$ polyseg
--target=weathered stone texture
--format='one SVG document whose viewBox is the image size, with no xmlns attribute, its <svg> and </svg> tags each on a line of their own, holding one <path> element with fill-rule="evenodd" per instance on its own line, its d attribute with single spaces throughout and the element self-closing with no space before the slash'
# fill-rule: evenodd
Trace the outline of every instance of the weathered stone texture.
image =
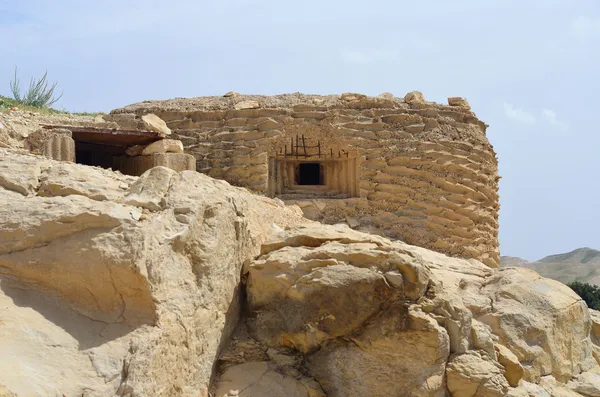
<svg viewBox="0 0 600 397">
<path fill-rule="evenodd" d="M 137 178 L 98 168 L 49 160 L 42 157 L 0 149 L 0 394 L 23 396 L 131 396 L 196 397 L 209 386 L 215 358 L 237 322 L 239 311 L 239 283 L 242 264 L 260 253 L 261 242 L 278 229 L 308 222 L 293 208 L 287 208 L 280 202 L 248 193 L 226 183 L 189 170 L 179 173 L 158 166 Z"/>
<path fill-rule="evenodd" d="M 187 170 L 194 171 L 196 170 L 196 164 L 192 155 L 180 153 L 154 153 L 154 154 L 135 156 L 119 156 L 113 158 L 113 168 L 117 169 L 126 174 L 135 176 L 139 176 L 151 168 L 161 166 L 166 167 L 178 172 Z"/>
<path fill-rule="evenodd" d="M 318 96 L 295 94 L 276 96 L 244 96 L 200 98 L 145 102 L 113 111 L 114 117 L 124 117 L 129 113 L 141 114 L 154 113 L 167 122 L 173 137 L 183 142 L 186 152 L 194 155 L 198 171 L 255 191 L 279 197 L 291 204 L 299 204 L 307 217 L 333 224 L 349 218 L 356 220 L 362 230 L 383 233 L 391 237 L 459 257 L 478 259 L 492 267 L 499 265 L 498 238 L 498 180 L 496 155 L 485 135 L 486 125 L 471 112 L 468 103 L 463 98 L 449 98 L 449 105 L 441 105 L 426 101 L 420 93 L 414 91 L 401 100 L 389 95 L 373 97 L 356 94 L 345 94 L 341 96 Z M 311 194 L 289 188 L 282 192 L 273 187 L 273 179 L 280 178 L 275 159 L 297 135 L 305 137 L 312 145 L 319 141 L 325 156 L 346 149 L 353 162 L 343 180 Z M 325 180 L 332 181 L 337 177 L 332 173 Z"/>
<path fill-rule="evenodd" d="M 26 146 L 32 153 L 41 155 L 55 160 L 71 162 L 75 162 L 75 143 L 69 130 L 57 129 L 51 131 L 42 129 L 38 129 L 38 130 L 29 135 L 26 140 Z"/>
<path fill-rule="evenodd" d="M 527 269 L 491 269 L 478 261 L 452 258 L 421 248 L 352 230 L 344 225 L 328 226 L 309 224 L 281 231 L 262 244 L 260 256 L 244 266 L 248 310 L 231 343 L 220 358 L 219 379 L 215 388 L 219 397 L 238 394 L 243 397 L 258 395 L 244 389 L 232 390 L 232 385 L 253 385 L 241 370 L 255 367 L 264 368 L 253 377 L 263 390 L 275 390 L 307 375 L 315 379 L 329 397 L 445 396 L 468 397 L 594 396 L 600 386 L 598 367 L 593 358 L 589 315 L 582 300 L 565 286 L 542 278 Z M 277 372 L 281 377 L 261 377 L 267 370 Z"/>
<path fill-rule="evenodd" d="M 599 396 L 600 369 L 593 356 L 597 335 L 597 312 L 591 315 L 584 302 L 565 285 L 542 278 L 529 269 L 492 269 L 477 260 L 455 258 L 386 238 L 354 230 L 346 225 L 325 225 L 302 218 L 300 209 L 194 172 L 155 167 L 138 178 L 103 169 L 62 162 L 0 148 L 0 396 L 36 396 L 279 397 L 374 397 Z"/>
</svg>

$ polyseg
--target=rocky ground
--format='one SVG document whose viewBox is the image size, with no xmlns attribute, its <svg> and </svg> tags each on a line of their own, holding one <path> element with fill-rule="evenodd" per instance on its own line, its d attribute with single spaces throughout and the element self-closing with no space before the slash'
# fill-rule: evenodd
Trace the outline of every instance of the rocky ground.
<svg viewBox="0 0 600 397">
<path fill-rule="evenodd" d="M 39 126 L 44 124 L 65 125 L 78 125 L 94 123 L 95 117 L 90 115 L 77 115 L 62 113 L 43 113 L 39 111 L 27 110 L 18 108 L 6 109 L 0 108 L 0 148 L 5 148 L 9 147 L 16 148 L 23 148 L 27 137 L 41 127 Z"/>
<path fill-rule="evenodd" d="M 12 149 L 0 149 L 0 396 L 6 396 L 287 396 L 600 396 L 600 370 L 597 364 L 600 320 L 569 288 L 527 269 L 492 269 L 475 260 L 461 260 L 338 225 L 324 225 L 306 220 L 299 209 L 194 172 L 155 168 L 136 178 L 93 167 L 57 162 Z"/>
</svg>

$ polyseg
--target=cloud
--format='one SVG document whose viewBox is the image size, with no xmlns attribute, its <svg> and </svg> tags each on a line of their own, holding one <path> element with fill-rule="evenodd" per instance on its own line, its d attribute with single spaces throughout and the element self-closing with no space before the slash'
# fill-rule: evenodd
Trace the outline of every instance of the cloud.
<svg viewBox="0 0 600 397">
<path fill-rule="evenodd" d="M 572 23 L 572 29 L 574 33 L 578 38 L 583 39 L 593 37 L 600 37 L 600 17 L 596 18 L 592 18 L 585 16 L 578 16 Z"/>
<path fill-rule="evenodd" d="M 504 103 L 504 107 L 505 115 L 509 118 L 518 122 L 531 125 L 536 123 L 536 117 L 532 114 L 526 111 L 521 108 L 516 108 L 513 104 Z"/>
<path fill-rule="evenodd" d="M 506 117 L 515 121 L 525 124 L 532 125 L 537 123 L 538 119 L 535 115 L 527 111 L 522 108 L 518 108 L 511 104 L 504 102 L 504 109 Z M 552 110 L 544 107 L 541 111 L 541 115 L 540 119 L 549 124 L 561 130 L 567 130 L 569 125 L 559 120 L 556 113 Z"/>
<path fill-rule="evenodd" d="M 340 57 L 344 62 L 358 64 L 367 64 L 384 61 L 389 61 L 394 60 L 398 58 L 398 54 L 395 50 L 383 49 L 371 51 L 343 51 L 340 53 Z"/>
<path fill-rule="evenodd" d="M 562 130 L 566 130 L 568 129 L 568 125 L 558 120 L 555 112 L 549 109 L 543 109 L 542 112 L 542 116 L 545 121 L 552 125 L 557 127 Z"/>
</svg>

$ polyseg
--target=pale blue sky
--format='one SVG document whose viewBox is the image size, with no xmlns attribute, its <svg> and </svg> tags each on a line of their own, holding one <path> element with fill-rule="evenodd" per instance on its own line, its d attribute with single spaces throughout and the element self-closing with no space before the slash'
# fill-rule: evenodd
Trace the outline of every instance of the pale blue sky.
<svg viewBox="0 0 600 397">
<path fill-rule="evenodd" d="M 427 99 L 443 103 L 448 96 L 466 96 L 478 116 L 490 125 L 488 135 L 499 155 L 501 179 L 501 226 L 500 237 L 502 254 L 534 259 L 584 246 L 600 248 L 600 129 L 598 125 L 598 97 L 600 90 L 600 2 L 593 0 L 459 0 L 452 1 L 354 0 L 221 0 L 217 1 L 165 0 L 0 0 L 0 94 L 9 95 L 8 83 L 17 65 L 23 81 L 48 69 L 50 78 L 58 81 L 65 95 L 57 106 L 72 111 L 104 111 L 142 100 L 224 94 L 228 91 L 267 94 L 298 92 L 321 94 L 355 92 L 376 95 L 388 91 L 400 97 L 412 90 L 421 90 Z"/>
</svg>

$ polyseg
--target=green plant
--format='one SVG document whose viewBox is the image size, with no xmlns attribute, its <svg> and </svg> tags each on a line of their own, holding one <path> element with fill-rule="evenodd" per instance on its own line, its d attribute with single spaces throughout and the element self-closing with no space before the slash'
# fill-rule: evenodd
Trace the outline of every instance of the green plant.
<svg viewBox="0 0 600 397">
<path fill-rule="evenodd" d="M 581 297 L 591 309 L 600 310 L 600 287 L 590 284 L 576 281 L 569 284 L 568 285 L 571 289 Z"/>
<path fill-rule="evenodd" d="M 38 108 L 48 108 L 58 101 L 62 96 L 55 97 L 55 90 L 57 86 L 57 82 L 54 82 L 50 87 L 47 78 L 47 72 L 45 72 L 41 79 L 37 80 L 32 77 L 30 81 L 30 85 L 24 95 L 21 95 L 20 83 L 17 74 L 17 68 L 15 68 L 15 73 L 14 80 L 10 80 L 10 88 L 13 94 L 14 100 L 18 103 L 22 105 Z"/>
</svg>

